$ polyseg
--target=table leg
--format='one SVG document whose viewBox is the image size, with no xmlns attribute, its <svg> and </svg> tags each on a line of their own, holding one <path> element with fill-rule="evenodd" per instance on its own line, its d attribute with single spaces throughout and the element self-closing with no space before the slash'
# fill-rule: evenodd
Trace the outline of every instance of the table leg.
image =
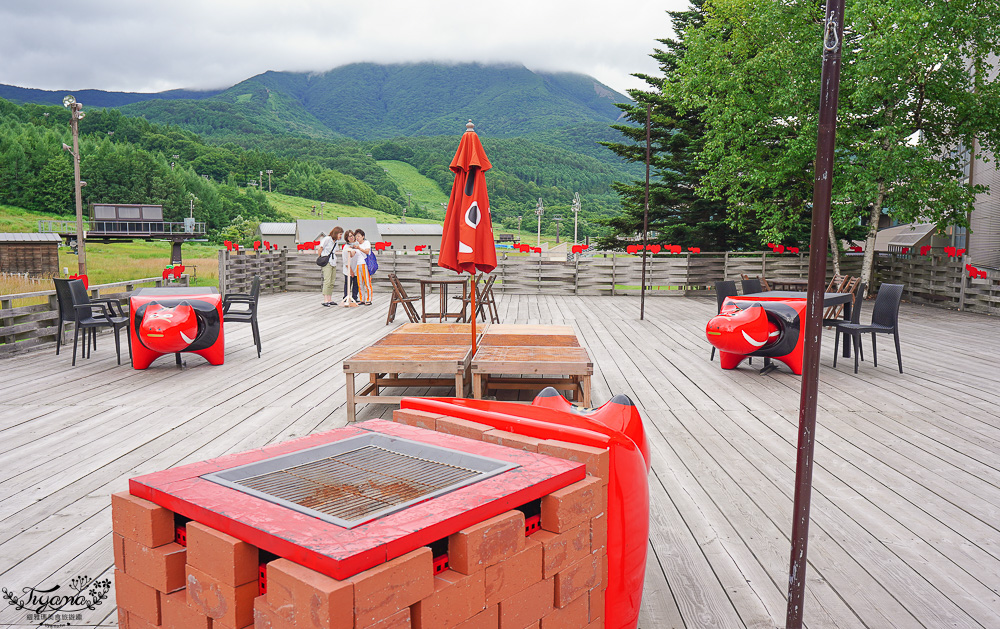
<svg viewBox="0 0 1000 629">
<path fill-rule="evenodd" d="M 585 375 L 582 377 L 583 405 L 586 407 L 591 407 L 591 375 Z"/>
<path fill-rule="evenodd" d="M 421 282 L 421 323 L 427 323 L 426 300 L 426 284 L 423 282 Z"/>
<path fill-rule="evenodd" d="M 483 374 L 479 373 L 474 373 L 472 377 L 473 377 L 473 382 L 472 386 L 473 390 L 473 395 L 475 399 L 479 400 L 483 399 Z"/>
<path fill-rule="evenodd" d="M 455 376 L 455 396 L 463 398 L 466 397 L 465 390 L 465 385 L 464 374 L 458 372 Z"/>
<path fill-rule="evenodd" d="M 446 320 L 445 316 L 447 311 L 447 284 L 441 283 L 439 286 L 439 322 L 445 322 Z"/>
<path fill-rule="evenodd" d="M 347 401 L 346 405 L 347 411 L 347 419 L 348 423 L 353 423 L 356 419 L 355 396 L 355 373 L 345 373 L 346 381 L 346 389 Z"/>
</svg>

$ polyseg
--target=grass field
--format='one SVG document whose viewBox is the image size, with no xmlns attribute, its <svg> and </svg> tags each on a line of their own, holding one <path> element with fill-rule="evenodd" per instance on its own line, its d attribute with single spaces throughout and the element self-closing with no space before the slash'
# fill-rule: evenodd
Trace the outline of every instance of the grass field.
<svg viewBox="0 0 1000 629">
<path fill-rule="evenodd" d="M 410 198 L 411 206 L 420 206 L 441 222 L 444 218 L 444 209 L 441 204 L 448 204 L 448 194 L 440 189 L 437 183 L 420 174 L 415 167 L 402 161 L 388 160 L 381 160 L 376 162 L 384 169 L 404 194 L 413 193 Z"/>
<path fill-rule="evenodd" d="M 170 261 L 171 243 L 162 241 L 137 241 L 130 243 L 88 243 L 86 250 L 88 277 L 91 284 L 104 284 L 142 278 L 161 276 L 163 269 Z M 218 246 L 205 243 L 189 243 L 182 246 L 182 256 L 186 271 L 192 277 L 197 273 L 197 280 L 192 279 L 192 285 L 213 286 L 218 285 Z M 68 247 L 61 247 L 59 257 L 61 274 L 65 268 L 72 274 L 76 273 L 78 260 Z"/>
<path fill-rule="evenodd" d="M 343 205 L 334 203 L 326 203 L 323 209 L 323 216 L 319 217 L 320 202 L 299 197 L 285 195 L 280 193 L 265 193 L 268 200 L 276 209 L 287 213 L 295 219 L 309 219 L 351 217 L 374 217 L 378 222 L 387 223 L 399 223 L 402 217 L 364 207 Z M 443 220 L 419 219 L 411 219 L 407 217 L 407 221 L 415 223 L 441 223 Z M 317 215 L 312 214 L 313 205 L 317 208 Z"/>
<path fill-rule="evenodd" d="M 75 220 L 76 216 L 71 214 L 63 215 L 46 214 L 27 210 L 17 207 L 5 205 L 0 205 L 0 233 L 33 233 L 38 231 L 38 220 Z"/>
</svg>

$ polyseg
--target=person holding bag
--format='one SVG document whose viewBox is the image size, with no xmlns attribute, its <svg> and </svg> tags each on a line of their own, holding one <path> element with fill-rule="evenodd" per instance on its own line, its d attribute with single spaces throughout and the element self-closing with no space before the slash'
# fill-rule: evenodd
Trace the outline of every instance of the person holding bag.
<svg viewBox="0 0 1000 629">
<path fill-rule="evenodd" d="M 355 232 L 349 229 L 344 235 L 345 243 L 341 251 L 343 264 L 344 284 L 344 298 L 341 305 L 345 307 L 356 307 L 358 304 L 358 286 L 355 276 L 355 268 L 353 258 L 353 248 L 355 241 Z"/>
<path fill-rule="evenodd" d="M 365 234 L 363 230 L 359 229 L 355 231 L 355 239 L 353 259 L 353 263 L 356 269 L 356 276 L 359 287 L 360 299 L 360 303 L 366 306 L 372 305 L 372 288 L 371 279 L 367 263 L 367 258 L 371 253 L 371 244 L 365 238 Z"/>
<path fill-rule="evenodd" d="M 343 233 L 343 229 L 336 225 L 327 235 L 322 238 L 318 247 L 319 253 L 316 263 L 322 268 L 323 280 L 322 291 L 323 299 L 322 306 L 328 307 L 333 305 L 332 297 L 335 286 L 336 252 L 338 248 L 338 241 Z"/>
</svg>

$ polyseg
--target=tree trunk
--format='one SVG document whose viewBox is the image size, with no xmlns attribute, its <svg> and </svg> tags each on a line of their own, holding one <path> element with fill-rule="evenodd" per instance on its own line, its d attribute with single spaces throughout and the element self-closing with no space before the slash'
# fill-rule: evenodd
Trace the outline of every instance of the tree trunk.
<svg viewBox="0 0 1000 629">
<path fill-rule="evenodd" d="M 839 245 L 836 239 L 832 213 L 829 222 L 829 238 L 833 261 L 833 271 L 834 275 L 841 275 L 839 252 Z"/>
<path fill-rule="evenodd" d="M 879 182 L 877 197 L 872 209 L 868 234 L 866 241 L 861 275 L 862 281 L 866 283 L 867 287 L 867 292 L 870 293 L 872 288 L 872 277 L 875 241 L 878 230 L 878 225 L 882 207 L 886 194 L 886 187 L 884 182 Z"/>
</svg>

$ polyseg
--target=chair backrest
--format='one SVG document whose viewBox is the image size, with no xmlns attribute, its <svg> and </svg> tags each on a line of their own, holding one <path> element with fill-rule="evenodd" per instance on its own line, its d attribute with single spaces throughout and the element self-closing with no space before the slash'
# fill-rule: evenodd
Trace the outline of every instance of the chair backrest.
<svg viewBox="0 0 1000 629">
<path fill-rule="evenodd" d="M 388 273 L 387 276 L 395 294 L 401 299 L 408 299 L 406 292 L 398 278 L 398 276 L 394 273 Z"/>
<path fill-rule="evenodd" d="M 82 305 L 87 305 L 91 304 L 88 292 L 81 280 L 74 280 L 70 282 L 69 286 L 76 319 L 75 320 L 80 321 L 94 317 L 93 309 L 81 308 L 75 308 L 75 306 Z"/>
<path fill-rule="evenodd" d="M 60 318 L 64 321 L 75 321 L 76 317 L 71 286 L 73 284 L 78 284 L 83 288 L 83 281 L 78 279 L 72 280 L 53 278 L 55 286 L 59 308 Z"/>
<path fill-rule="evenodd" d="M 898 324 L 898 314 L 903 288 L 903 284 L 881 284 L 878 291 L 873 308 L 872 317 L 872 324 L 877 325 L 895 328 Z"/>
<path fill-rule="evenodd" d="M 749 278 L 741 281 L 743 295 L 762 292 L 762 288 L 760 280 L 756 278 Z"/>
<path fill-rule="evenodd" d="M 759 279 L 759 280 L 762 290 L 766 291 L 770 291 L 771 289 L 769 282 L 762 276 Z"/>
<path fill-rule="evenodd" d="M 251 288 L 250 295 L 252 299 L 255 303 L 258 301 L 260 292 L 260 285 L 261 283 L 260 276 L 256 275 L 253 278 Z"/>
<path fill-rule="evenodd" d="M 825 292 L 832 293 L 841 292 L 841 288 L 847 277 L 842 275 L 837 275 L 835 274 L 832 278 L 830 282 L 826 287 Z"/>
<path fill-rule="evenodd" d="M 839 292 L 844 293 L 854 293 L 857 285 L 860 281 L 860 277 L 856 277 L 846 276 L 845 280 L 842 284 L 840 288 Z"/>
<path fill-rule="evenodd" d="M 851 317 L 851 322 L 856 324 L 860 323 L 860 315 L 867 285 L 865 282 L 858 281 L 856 284 L 856 290 L 854 294 Z"/>
<path fill-rule="evenodd" d="M 717 300 L 718 311 L 721 312 L 723 304 L 726 298 L 738 295 L 738 293 L 735 281 L 731 280 L 727 281 L 715 282 L 715 288 Z"/>
</svg>

